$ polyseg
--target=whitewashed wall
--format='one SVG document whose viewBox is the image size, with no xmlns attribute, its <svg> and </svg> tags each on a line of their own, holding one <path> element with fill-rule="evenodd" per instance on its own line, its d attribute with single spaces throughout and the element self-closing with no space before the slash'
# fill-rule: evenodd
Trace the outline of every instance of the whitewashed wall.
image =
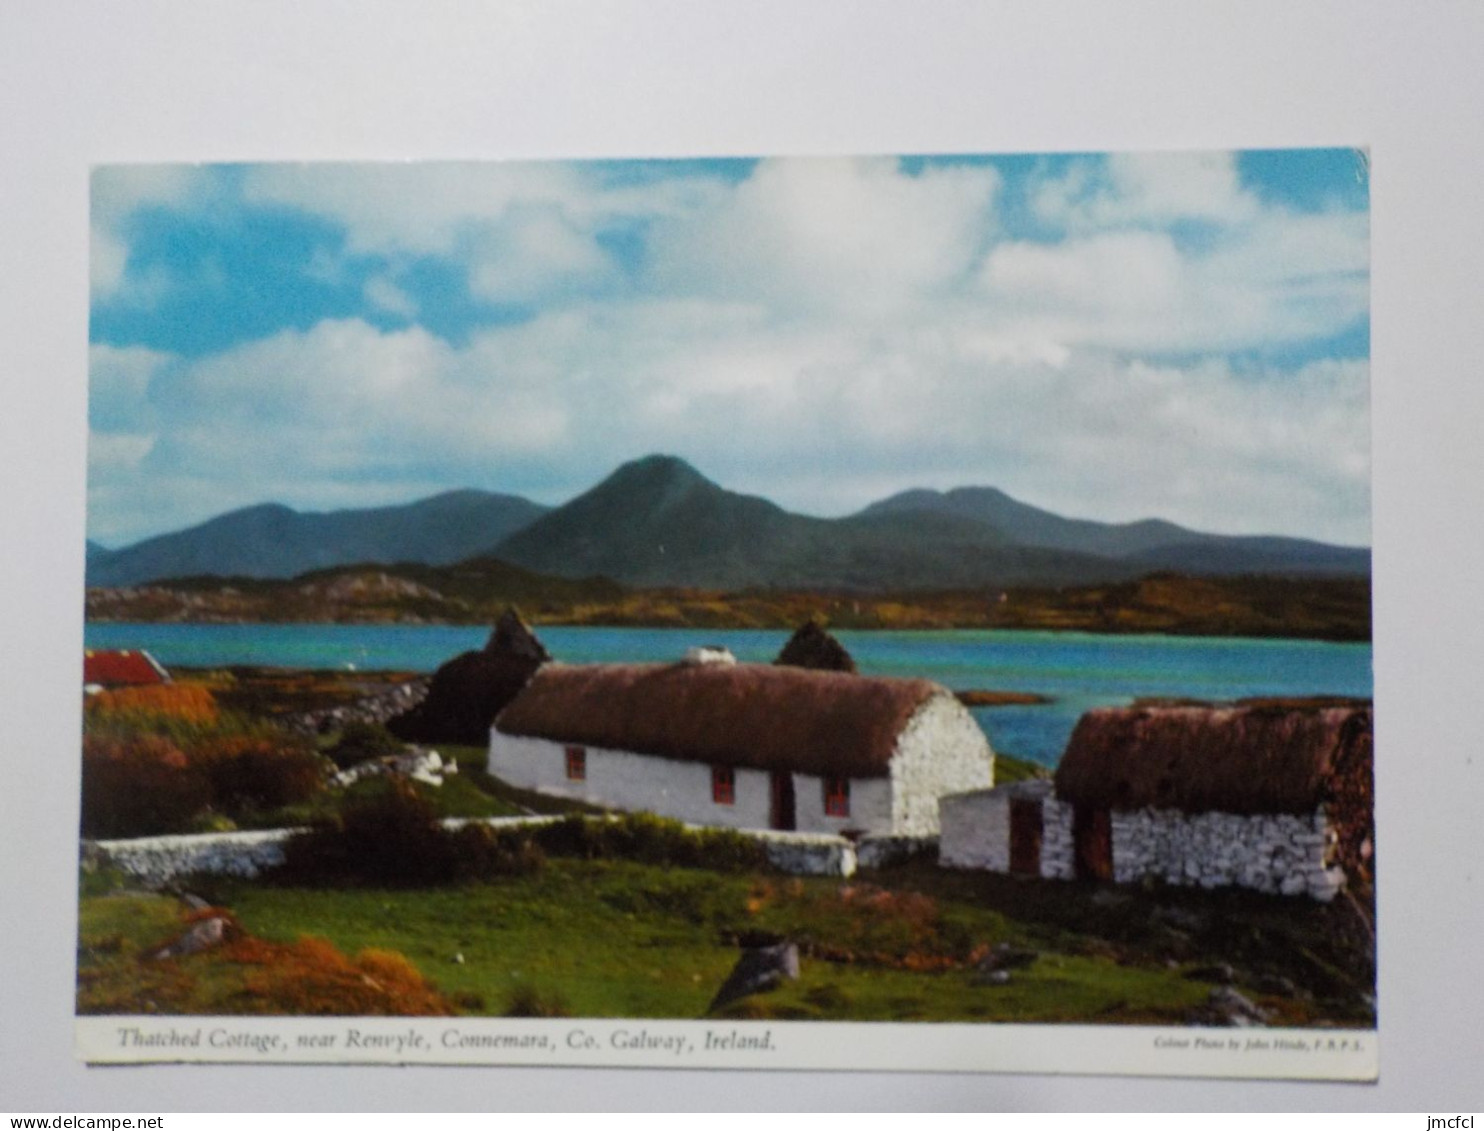
<svg viewBox="0 0 1484 1131">
<path fill-rule="evenodd" d="M 794 774 L 796 828 L 802 832 L 840 833 L 846 830 L 859 830 L 878 833 L 891 833 L 893 814 L 892 782 L 886 778 L 850 778 L 849 816 L 843 817 L 830 816 L 824 812 L 824 779 L 812 775 Z"/>
<path fill-rule="evenodd" d="M 1072 807 L 1055 799 L 1052 783 L 1046 779 L 1013 783 L 1000 787 L 947 796 L 940 800 L 941 830 L 939 860 L 946 867 L 986 869 L 1004 873 L 1010 871 L 1010 803 L 1017 799 L 1039 801 L 1042 813 L 1042 837 L 1040 859 L 1040 876 L 1051 879 L 1069 879 L 1074 877 L 1075 865 L 1072 835 Z"/>
<path fill-rule="evenodd" d="M 504 735 L 497 730 L 492 732 L 488 771 L 513 785 L 626 811 L 641 810 L 696 823 L 735 828 L 766 829 L 769 824 L 769 775 L 762 771 L 740 768 L 734 770 L 734 803 L 726 806 L 712 801 L 712 766 L 586 745 L 586 780 L 574 781 L 566 777 L 565 744 L 537 738 Z"/>
<path fill-rule="evenodd" d="M 891 831 L 899 835 L 930 836 L 940 832 L 939 799 L 945 795 L 987 789 L 993 785 L 993 754 L 986 737 L 967 709 L 946 691 L 926 699 L 903 728 L 891 765 L 892 799 Z"/>
</svg>

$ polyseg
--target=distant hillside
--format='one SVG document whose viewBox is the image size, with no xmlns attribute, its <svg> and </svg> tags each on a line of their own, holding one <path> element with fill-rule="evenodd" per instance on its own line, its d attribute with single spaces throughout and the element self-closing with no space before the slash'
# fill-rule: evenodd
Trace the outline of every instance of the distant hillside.
<svg viewBox="0 0 1484 1131">
<path fill-rule="evenodd" d="M 311 570 L 355 563 L 419 562 L 444 565 L 474 556 L 542 515 L 548 509 L 521 497 L 468 490 L 445 493 L 406 505 L 305 514 L 279 504 L 265 504 L 230 512 L 192 528 L 152 538 L 112 552 L 90 544 L 87 570 L 88 586 L 126 586 L 163 578 L 207 575 L 285 579 Z"/>
<path fill-rule="evenodd" d="M 922 489 L 906 491 L 866 507 L 861 516 L 901 515 L 915 513 L 951 515 L 990 525 L 1012 541 L 1025 545 L 1093 555 L 1138 565 L 1138 572 L 1170 570 L 1207 575 L 1269 573 L 1293 576 L 1306 575 L 1364 576 L 1370 574 L 1370 550 L 1275 536 L 1229 536 L 1197 532 L 1163 520 L 1153 519 L 1117 524 L 1067 518 L 1017 501 L 995 487 L 963 487 L 944 492 Z"/>
<path fill-rule="evenodd" d="M 1137 569 L 1084 554 L 1018 545 L 990 525 L 950 514 L 916 511 L 824 519 L 792 514 L 765 499 L 728 492 L 676 457 L 651 456 L 624 465 L 597 486 L 497 544 L 492 553 L 529 569 L 568 578 L 601 574 L 630 585 L 739 589 L 753 587 L 862 589 L 939 588 L 1027 583 L 1068 583 L 1133 577 Z"/>
<path fill-rule="evenodd" d="M 514 496 L 460 490 L 403 506 L 306 514 L 272 503 L 231 512 L 194 527 L 112 551 L 89 543 L 87 576 L 90 587 L 119 587 L 181 577 L 289 578 L 309 571 L 353 564 L 417 563 L 436 566 L 488 555 L 545 576 L 574 579 L 602 576 L 627 586 L 697 588 L 713 590 L 778 589 L 871 592 L 1113 584 L 1160 571 L 1199 576 L 1369 577 L 1369 550 L 1282 537 L 1236 537 L 1197 532 L 1157 519 L 1121 524 L 1069 519 L 1019 502 L 991 487 L 905 491 L 846 518 L 826 519 L 790 513 L 767 499 L 726 490 L 677 457 L 653 455 L 623 465 L 594 487 L 554 510 Z"/>
<path fill-rule="evenodd" d="M 851 592 L 776 589 L 721 592 L 681 588 L 631 589 L 602 578 L 574 580 L 543 577 L 488 557 L 445 566 L 404 565 L 342 567 L 290 579 L 193 578 L 120 589 L 94 588 L 86 594 L 89 621 L 222 623 L 245 622 L 438 623 L 489 624 L 513 603 L 539 624 L 791 629 L 818 618 L 835 628 L 892 629 L 1000 628 L 1365 640 L 1370 639 L 1370 584 L 1364 578 L 1187 578 L 1163 573 L 1129 582 L 1089 586 L 1017 587 L 987 595 L 982 589 L 958 590 Z"/>
</svg>

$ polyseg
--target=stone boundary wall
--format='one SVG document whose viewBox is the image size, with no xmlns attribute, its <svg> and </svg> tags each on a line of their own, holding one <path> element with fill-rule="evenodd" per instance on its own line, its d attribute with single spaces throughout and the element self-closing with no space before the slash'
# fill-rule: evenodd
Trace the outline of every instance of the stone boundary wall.
<svg viewBox="0 0 1484 1131">
<path fill-rule="evenodd" d="M 1110 814 L 1114 881 L 1128 884 L 1151 877 L 1173 885 L 1211 887 L 1242 886 L 1270 894 L 1305 895 L 1325 903 L 1333 898 L 1346 883 L 1343 870 L 1329 862 L 1337 838 L 1323 811 L 1310 815 L 1275 814 L 1246 816 L 1226 813 L 1187 814 L 1177 810 L 1144 809 Z M 1040 801 L 1042 817 L 1040 874 L 1044 879 L 1075 879 L 1074 806 L 1057 798 L 1048 782 L 1022 782 L 994 789 L 944 797 L 941 803 L 942 827 L 940 862 L 947 867 L 1010 872 L 1010 807 L 1013 800 Z"/>
<path fill-rule="evenodd" d="M 110 863 L 148 888 L 161 888 L 177 878 L 194 874 L 228 875 L 250 878 L 284 863 L 284 843 L 301 829 L 281 829 L 91 841 L 83 841 L 83 864 Z M 859 847 L 846 838 L 825 834 L 755 830 L 738 830 L 761 841 L 772 865 L 789 874 L 850 877 L 861 867 L 880 867 L 932 846 L 933 838 L 866 837 Z M 456 818 L 443 822 L 450 829 L 480 822 L 494 828 L 534 826 L 562 820 L 555 816 Z M 689 826 L 701 830 L 709 826 Z"/>
<path fill-rule="evenodd" d="M 1343 870 L 1326 862 L 1336 838 L 1323 811 L 1310 815 L 1271 814 L 1247 816 L 1223 813 L 1186 814 L 1176 810 L 1145 810 L 1112 813 L 1114 877 L 1117 882 L 1133 882 L 1150 875 L 1172 884 L 1204 887 L 1241 886 L 1272 894 L 1307 895 L 1324 903 L 1332 899 L 1346 883 Z"/>
</svg>

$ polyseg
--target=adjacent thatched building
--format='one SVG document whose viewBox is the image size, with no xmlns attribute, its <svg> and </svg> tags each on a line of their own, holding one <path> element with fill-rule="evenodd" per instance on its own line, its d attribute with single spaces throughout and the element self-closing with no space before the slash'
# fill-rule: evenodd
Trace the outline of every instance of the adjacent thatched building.
<svg viewBox="0 0 1484 1131">
<path fill-rule="evenodd" d="M 779 665 L 811 669 L 855 673 L 857 669 L 854 659 L 834 635 L 829 632 L 816 620 L 811 619 L 799 627 L 786 643 L 773 663 Z"/>
<path fill-rule="evenodd" d="M 1350 701 L 1256 701 L 1231 705 L 1148 704 L 1089 712 L 1079 721 L 1052 783 L 1011 787 L 944 801 L 942 857 L 946 864 L 1057 878 L 1088 877 L 1128 882 L 1151 876 L 1172 883 L 1212 887 L 1234 885 L 1328 900 L 1349 880 L 1370 881 L 1373 864 L 1372 711 L 1369 704 Z"/>
<path fill-rule="evenodd" d="M 729 654 L 704 650 L 683 664 L 544 665 L 497 718 L 490 739 L 489 771 L 514 785 L 627 810 L 644 810 L 696 823 L 735 827 L 930 835 L 937 832 L 940 795 L 992 785 L 993 755 L 981 729 L 947 689 L 928 681 L 871 678 L 844 673 L 733 662 Z"/>
<path fill-rule="evenodd" d="M 514 609 L 507 609 L 501 616 L 483 650 L 465 652 L 439 667 L 432 677 L 426 697 L 408 711 L 388 721 L 387 727 L 403 741 L 484 745 L 488 740 L 489 728 L 495 716 L 509 703 L 550 655 Z"/>
</svg>

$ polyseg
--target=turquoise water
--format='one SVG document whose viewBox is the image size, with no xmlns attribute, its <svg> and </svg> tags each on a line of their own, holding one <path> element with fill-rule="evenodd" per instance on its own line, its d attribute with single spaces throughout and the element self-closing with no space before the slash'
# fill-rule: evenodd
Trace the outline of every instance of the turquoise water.
<svg viewBox="0 0 1484 1131">
<path fill-rule="evenodd" d="M 866 674 L 931 678 L 951 688 L 1035 692 L 1053 697 L 1050 704 L 973 709 L 996 750 L 1054 767 L 1080 714 L 1091 707 L 1123 704 L 1142 696 L 1168 696 L 1220 700 L 1256 696 L 1331 695 L 1372 696 L 1371 645 L 1305 641 L 1001 631 L 841 632 L 836 634 Z M 430 670 L 460 652 L 484 646 L 489 629 L 445 626 L 88 624 L 87 647 L 149 649 L 166 667 L 241 664 L 315 668 Z M 788 637 L 787 631 L 547 627 L 538 634 L 555 657 L 568 663 L 675 660 L 694 644 L 724 644 L 742 661 L 771 661 Z"/>
</svg>

